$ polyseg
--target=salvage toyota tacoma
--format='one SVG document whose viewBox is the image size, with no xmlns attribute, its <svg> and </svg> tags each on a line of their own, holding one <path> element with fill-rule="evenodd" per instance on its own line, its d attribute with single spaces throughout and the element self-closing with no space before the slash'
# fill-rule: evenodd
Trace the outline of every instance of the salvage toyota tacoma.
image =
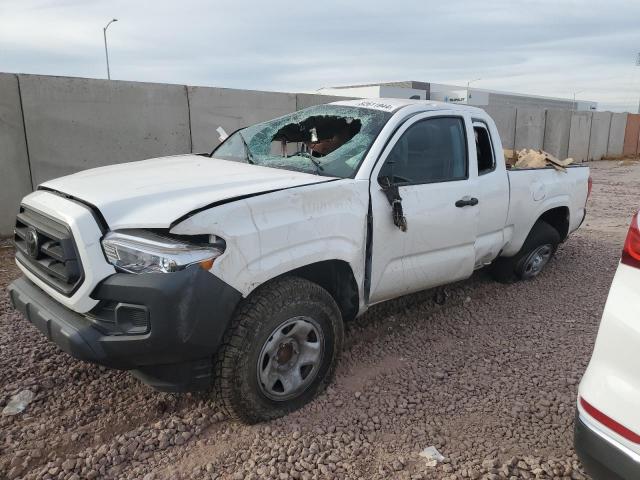
<svg viewBox="0 0 640 480">
<path fill-rule="evenodd" d="M 331 378 L 343 345 L 343 324 L 365 312 L 372 304 L 470 277 L 475 270 L 488 266 L 496 279 L 505 282 L 536 277 L 553 256 L 558 245 L 583 222 L 589 187 L 589 168 L 577 165 L 558 172 L 552 168 L 509 170 L 505 164 L 500 137 L 493 121 L 482 109 L 432 102 L 394 99 L 346 100 L 303 110 L 235 131 L 210 154 L 180 155 L 92 169 L 43 183 L 21 202 L 15 226 L 16 263 L 24 274 L 9 287 L 12 303 L 33 324 L 64 351 L 82 360 L 129 371 L 148 384 L 163 391 L 205 390 L 212 393 L 231 416 L 250 423 L 275 418 L 303 406 L 323 390 Z"/>
</svg>

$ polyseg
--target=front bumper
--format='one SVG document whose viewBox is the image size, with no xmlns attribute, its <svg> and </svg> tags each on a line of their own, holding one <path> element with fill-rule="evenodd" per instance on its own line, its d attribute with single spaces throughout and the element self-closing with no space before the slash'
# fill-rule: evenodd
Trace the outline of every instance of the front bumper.
<svg viewBox="0 0 640 480">
<path fill-rule="evenodd" d="M 130 370 L 146 383 L 165 391 L 197 390 L 207 388 L 211 382 L 211 357 L 217 350 L 237 304 L 241 297 L 240 293 L 210 273 L 196 266 L 178 272 L 167 274 L 114 274 L 102 281 L 91 294 L 92 298 L 99 301 L 98 305 L 86 314 L 79 314 L 60 304 L 24 276 L 9 285 L 9 294 L 14 307 L 19 311 L 44 334 L 64 351 L 79 359 L 113 368 Z M 128 334 L 114 321 L 113 312 L 118 306 L 135 306 L 147 316 L 148 327 L 139 334 Z"/>
<path fill-rule="evenodd" d="M 640 461 L 617 446 L 613 440 L 606 439 L 603 434 L 597 432 L 583 421 L 577 413 L 574 425 L 574 446 L 580 460 L 586 472 L 595 480 L 635 480 L 640 479 Z"/>
</svg>

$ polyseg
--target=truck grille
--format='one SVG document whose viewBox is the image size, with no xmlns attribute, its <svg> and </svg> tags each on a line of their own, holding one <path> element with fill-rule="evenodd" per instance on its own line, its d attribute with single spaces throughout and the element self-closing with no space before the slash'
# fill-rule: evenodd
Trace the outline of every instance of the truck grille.
<svg viewBox="0 0 640 480">
<path fill-rule="evenodd" d="M 16 258 L 21 264 L 45 283 L 64 295 L 69 296 L 80 286 L 84 277 L 82 267 L 74 240 L 70 228 L 62 223 L 32 209 L 22 206 L 17 217 L 14 233 L 14 240 L 16 248 Z"/>
</svg>

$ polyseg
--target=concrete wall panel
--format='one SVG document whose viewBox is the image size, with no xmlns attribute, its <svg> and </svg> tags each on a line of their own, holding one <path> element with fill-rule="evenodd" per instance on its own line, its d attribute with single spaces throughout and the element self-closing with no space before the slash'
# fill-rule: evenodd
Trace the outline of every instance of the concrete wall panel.
<svg viewBox="0 0 640 480">
<path fill-rule="evenodd" d="M 562 110 L 554 109 L 546 111 L 546 117 L 543 150 L 554 155 L 560 159 L 564 159 L 568 157 L 569 140 L 572 112 L 569 110 Z"/>
<path fill-rule="evenodd" d="M 221 126 L 229 134 L 242 127 L 281 116 L 296 111 L 296 95 L 288 93 L 253 91 L 203 87 L 188 87 L 191 122 L 191 130 L 193 146 L 193 152 L 209 152 L 219 144 L 219 135 L 215 130 Z"/>
<path fill-rule="evenodd" d="M 569 143 L 568 156 L 572 158 L 577 162 L 583 162 L 587 160 L 589 151 L 589 141 L 592 119 L 592 112 L 573 112 L 571 120 L 570 137 Z"/>
<path fill-rule="evenodd" d="M 23 196 L 31 191 L 31 183 L 26 141 L 23 125 L 22 109 L 20 102 L 18 80 L 16 75 L 0 73 L 0 237 L 9 236 L 12 232 L 19 203 Z"/>
<path fill-rule="evenodd" d="M 540 108 L 531 107 L 517 108 L 516 118 L 515 145 L 516 150 L 527 148 L 539 149 L 543 148 L 545 125 L 545 110 Z"/>
<path fill-rule="evenodd" d="M 612 157 L 621 156 L 623 152 L 625 131 L 627 122 L 627 113 L 613 113 L 612 115 L 609 136 L 607 154 L 608 157 Z"/>
<path fill-rule="evenodd" d="M 623 155 L 636 155 L 638 152 L 638 146 L 640 134 L 640 114 L 628 114 L 625 132 L 623 150 Z"/>
<path fill-rule="evenodd" d="M 593 112 L 592 117 L 592 122 L 589 142 L 588 161 L 601 160 L 607 153 L 611 120 L 611 112 Z"/>
<path fill-rule="evenodd" d="M 186 91 L 185 86 L 30 75 L 19 75 L 32 171 L 34 185 L 52 178 L 94 167 L 143 159 L 153 157 L 190 152 L 189 122 Z"/>
<path fill-rule="evenodd" d="M 514 107 L 504 106 L 484 106 L 483 108 L 495 122 L 502 141 L 503 148 L 513 149 L 515 144 L 516 116 L 516 110 Z"/>
</svg>

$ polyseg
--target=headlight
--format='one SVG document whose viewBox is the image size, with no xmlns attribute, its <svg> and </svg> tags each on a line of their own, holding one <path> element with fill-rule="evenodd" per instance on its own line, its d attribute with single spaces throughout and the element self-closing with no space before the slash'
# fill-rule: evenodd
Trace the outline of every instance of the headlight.
<svg viewBox="0 0 640 480">
<path fill-rule="evenodd" d="M 129 230 L 125 231 L 108 233 L 102 241 L 103 250 L 108 261 L 119 269 L 131 273 L 144 273 L 155 272 L 166 273 L 181 270 L 190 265 L 199 264 L 207 270 L 212 267 L 214 259 L 223 253 L 224 249 L 217 246 L 203 246 L 191 244 L 185 241 L 174 239 L 143 230 Z"/>
</svg>

